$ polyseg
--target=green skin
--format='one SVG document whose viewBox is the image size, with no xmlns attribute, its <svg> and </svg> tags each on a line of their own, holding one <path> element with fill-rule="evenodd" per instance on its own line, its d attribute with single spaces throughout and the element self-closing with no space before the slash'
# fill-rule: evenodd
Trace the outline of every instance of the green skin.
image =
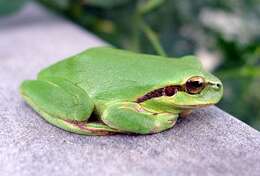
<svg viewBox="0 0 260 176">
<path fill-rule="evenodd" d="M 41 71 L 38 75 L 37 80 L 27 80 L 22 83 L 20 89 L 21 94 L 28 104 L 32 106 L 42 117 L 50 123 L 58 127 L 71 132 L 87 135 L 103 135 L 119 133 L 125 133 L 148 134 L 160 132 L 172 128 L 180 114 L 187 114 L 192 109 L 217 103 L 221 99 L 223 92 L 223 86 L 219 79 L 204 70 L 198 60 L 193 56 L 186 56 L 180 59 L 174 59 L 157 56 L 133 53 L 128 51 L 104 47 L 93 48 L 59 62 Z M 142 102 L 136 100 L 151 91 L 171 85 L 177 86 L 184 85 L 188 79 L 195 76 L 199 76 L 203 78 L 207 84 L 201 92 L 196 94 L 190 94 L 184 91 L 179 91 L 172 96 L 166 96 L 154 97 Z"/>
</svg>

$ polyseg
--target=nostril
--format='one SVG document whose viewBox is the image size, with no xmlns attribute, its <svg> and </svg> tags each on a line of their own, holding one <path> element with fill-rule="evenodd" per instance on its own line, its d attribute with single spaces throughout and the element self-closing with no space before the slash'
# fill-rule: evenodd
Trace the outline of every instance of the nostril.
<svg viewBox="0 0 260 176">
<path fill-rule="evenodd" d="M 222 84 L 220 83 L 211 83 L 211 87 L 217 90 L 220 90 L 222 86 Z"/>
<path fill-rule="evenodd" d="M 215 88 L 218 90 L 220 90 L 222 86 L 222 84 L 218 83 L 216 85 L 215 83 Z"/>
</svg>

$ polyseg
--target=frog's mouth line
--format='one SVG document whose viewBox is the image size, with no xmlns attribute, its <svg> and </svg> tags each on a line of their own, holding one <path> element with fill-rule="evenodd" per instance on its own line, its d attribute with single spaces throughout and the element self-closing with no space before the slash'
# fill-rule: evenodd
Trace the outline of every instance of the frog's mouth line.
<svg viewBox="0 0 260 176">
<path fill-rule="evenodd" d="M 185 87 L 183 86 L 175 85 L 171 85 L 169 86 L 168 86 L 161 88 L 153 90 L 140 97 L 138 97 L 136 101 L 137 103 L 141 103 L 147 100 L 158 97 L 165 96 L 171 96 L 175 95 L 178 91 L 185 91 Z"/>
</svg>

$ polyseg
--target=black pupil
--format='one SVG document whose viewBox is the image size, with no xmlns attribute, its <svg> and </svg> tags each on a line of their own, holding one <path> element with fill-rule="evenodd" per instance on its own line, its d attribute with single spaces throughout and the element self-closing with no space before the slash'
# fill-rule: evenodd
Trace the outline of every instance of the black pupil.
<svg viewBox="0 0 260 176">
<path fill-rule="evenodd" d="M 198 81 L 192 81 L 191 83 L 194 88 L 200 88 L 202 85 L 202 83 Z"/>
</svg>

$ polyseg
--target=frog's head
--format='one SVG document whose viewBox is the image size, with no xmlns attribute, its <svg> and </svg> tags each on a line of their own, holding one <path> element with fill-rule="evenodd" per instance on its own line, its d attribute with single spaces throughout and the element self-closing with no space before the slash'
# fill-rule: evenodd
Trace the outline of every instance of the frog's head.
<svg viewBox="0 0 260 176">
<path fill-rule="evenodd" d="M 183 63 L 180 64 L 178 74 L 174 74 L 174 78 L 168 77 L 157 87 L 151 90 L 141 97 L 139 97 L 137 101 L 144 103 L 145 106 L 150 107 L 154 109 L 158 109 L 168 111 L 172 109 L 176 110 L 179 109 L 179 110 L 192 109 L 209 105 L 216 104 L 221 98 L 223 94 L 223 86 L 220 80 L 216 77 L 210 73 L 202 69 L 202 66 L 198 60 L 193 57 L 187 57 L 183 59 Z"/>
</svg>

